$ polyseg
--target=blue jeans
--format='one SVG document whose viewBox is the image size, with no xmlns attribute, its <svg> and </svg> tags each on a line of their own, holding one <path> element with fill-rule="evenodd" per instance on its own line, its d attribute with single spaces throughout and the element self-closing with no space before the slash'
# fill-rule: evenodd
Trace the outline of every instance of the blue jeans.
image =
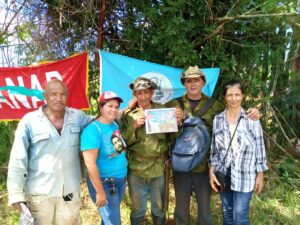
<svg viewBox="0 0 300 225">
<path fill-rule="evenodd" d="M 131 215 L 130 217 L 131 221 L 131 225 L 136 225 L 143 224 L 143 220 L 146 213 L 147 207 L 147 203 L 148 195 L 150 196 L 151 206 L 151 211 L 154 225 L 165 225 L 165 214 L 164 210 L 165 192 L 165 180 L 164 176 L 161 176 L 153 178 L 144 178 L 138 177 L 134 175 L 129 172 L 128 175 L 128 183 L 129 193 L 132 205 L 131 208 Z"/>
<path fill-rule="evenodd" d="M 197 225 L 212 225 L 212 217 L 210 208 L 211 188 L 209 183 L 209 179 L 208 172 L 201 173 L 189 172 L 177 172 L 173 171 L 173 176 L 175 195 L 176 202 L 174 215 L 174 219 L 175 225 L 191 225 L 190 218 L 190 201 L 193 190 L 197 201 L 198 208 L 198 212 Z"/>
<path fill-rule="evenodd" d="M 221 200 L 222 204 L 223 218 L 223 224 L 226 225 L 249 225 L 249 209 L 250 201 L 252 197 L 252 192 L 244 192 L 229 191 L 225 192 L 221 192 L 220 195 Z"/>
<path fill-rule="evenodd" d="M 101 207 L 98 209 L 100 213 L 101 217 L 101 224 L 104 225 L 121 225 L 120 206 L 120 204 L 123 198 L 126 186 L 126 178 L 103 178 L 101 179 L 103 186 L 104 190 L 106 194 L 107 204 L 103 207 Z M 96 193 L 94 188 L 90 180 L 88 178 L 87 183 L 90 195 L 93 201 L 95 202 L 96 198 Z"/>
</svg>

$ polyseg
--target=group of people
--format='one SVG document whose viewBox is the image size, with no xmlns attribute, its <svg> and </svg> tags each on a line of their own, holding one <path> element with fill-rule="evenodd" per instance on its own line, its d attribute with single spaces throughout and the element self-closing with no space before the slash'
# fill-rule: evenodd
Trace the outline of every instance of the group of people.
<svg viewBox="0 0 300 225">
<path fill-rule="evenodd" d="M 166 225 L 167 194 L 168 179 L 166 175 L 168 168 L 169 156 L 172 143 L 183 130 L 182 123 L 186 115 L 197 115 L 209 99 L 201 91 L 206 81 L 204 73 L 196 66 L 187 69 L 181 76 L 181 83 L 186 87 L 186 93 L 181 97 L 185 108 L 181 108 L 177 98 L 163 105 L 156 103 L 151 100 L 158 85 L 148 78 L 140 77 L 129 85 L 136 102 L 120 112 L 119 108 L 123 100 L 113 92 L 108 91 L 101 94 L 98 101 L 99 115 L 95 118 L 87 115 L 80 111 L 66 106 L 68 91 L 63 81 L 53 80 L 48 82 L 44 93 L 46 104 L 36 111 L 27 114 L 20 122 L 16 131 L 9 163 L 7 186 L 9 194 L 9 204 L 21 211 L 20 203 L 25 202 L 35 218 L 37 224 L 47 225 L 54 224 L 80 224 L 80 201 L 79 192 L 81 179 L 80 154 L 82 154 L 88 174 L 87 184 L 91 198 L 99 210 L 103 224 L 121 225 L 120 204 L 123 198 L 127 181 L 131 203 L 130 221 L 132 225 L 142 225 L 146 213 L 148 197 L 150 197 L 153 225 Z M 210 206 L 211 189 L 219 192 L 220 183 L 215 175 L 216 171 L 225 171 L 231 179 L 231 186 L 228 190 L 220 192 L 224 224 L 249 224 L 249 205 L 253 191 L 260 193 L 263 187 L 263 172 L 267 170 L 265 150 L 259 118 L 259 111 L 254 108 L 245 111 L 241 106 L 244 94 L 241 82 L 229 82 L 224 91 L 225 108 L 221 102 L 215 101 L 201 117 L 208 131 L 212 134 L 211 151 L 206 157 L 194 170 L 187 172 L 173 172 L 173 177 L 176 203 L 175 204 L 174 221 L 175 225 L 190 225 L 190 199 L 194 191 L 198 206 L 197 224 L 212 225 Z M 167 133 L 146 134 L 144 110 L 161 108 L 174 107 L 179 132 Z"/>
</svg>

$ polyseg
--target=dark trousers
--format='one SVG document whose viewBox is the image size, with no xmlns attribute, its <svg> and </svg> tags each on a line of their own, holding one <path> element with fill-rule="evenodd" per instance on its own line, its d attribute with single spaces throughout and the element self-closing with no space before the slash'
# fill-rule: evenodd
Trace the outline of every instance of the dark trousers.
<svg viewBox="0 0 300 225">
<path fill-rule="evenodd" d="M 174 221 L 176 225 L 190 225 L 190 200 L 193 190 L 195 194 L 198 206 L 198 212 L 197 225 L 212 225 L 212 219 L 210 207 L 211 189 L 209 182 L 209 177 L 208 172 L 201 173 L 185 172 L 173 172 L 173 176 L 175 193 L 176 203 L 174 215 Z"/>
<path fill-rule="evenodd" d="M 128 175 L 128 180 L 129 194 L 131 201 L 131 215 L 130 217 L 131 221 L 131 225 L 140 225 L 144 224 L 143 221 L 145 214 L 146 214 L 148 197 L 150 198 L 151 206 L 151 212 L 153 220 L 153 225 L 165 225 L 166 222 L 164 209 L 165 189 L 165 180 L 164 176 L 162 176 L 151 178 L 143 178 L 136 176 L 129 172 Z"/>
</svg>

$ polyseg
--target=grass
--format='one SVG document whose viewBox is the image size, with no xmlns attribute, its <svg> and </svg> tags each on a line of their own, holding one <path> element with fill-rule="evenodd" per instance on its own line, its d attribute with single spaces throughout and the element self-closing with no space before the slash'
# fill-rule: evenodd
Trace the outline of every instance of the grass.
<svg viewBox="0 0 300 225">
<path fill-rule="evenodd" d="M 250 208 L 250 216 L 251 224 L 256 225 L 300 225 L 300 181 L 298 173 L 299 173 L 299 162 L 291 159 L 281 159 L 281 161 L 273 161 L 270 167 L 270 171 L 266 174 L 265 187 L 262 193 L 259 196 L 253 195 Z M 99 224 L 100 218 L 97 210 L 89 197 L 85 182 L 81 189 L 81 213 L 82 225 L 90 225 Z M 18 214 L 9 207 L 7 205 L 7 196 L 5 183 L 0 184 L 0 223 L 7 225 L 14 225 L 18 224 Z M 218 225 L 222 224 L 220 200 L 218 194 L 213 194 L 211 202 L 214 224 Z M 129 225 L 130 205 L 130 201 L 128 197 L 128 192 L 126 192 L 124 200 L 121 206 L 122 220 L 122 224 Z M 197 208 L 195 200 L 192 197 L 191 208 L 191 213 L 192 225 L 194 224 L 197 216 Z M 172 218 L 174 209 L 174 192 L 171 184 L 170 196 L 169 217 Z M 148 225 L 152 224 L 149 207 L 148 208 L 145 224 Z"/>
</svg>

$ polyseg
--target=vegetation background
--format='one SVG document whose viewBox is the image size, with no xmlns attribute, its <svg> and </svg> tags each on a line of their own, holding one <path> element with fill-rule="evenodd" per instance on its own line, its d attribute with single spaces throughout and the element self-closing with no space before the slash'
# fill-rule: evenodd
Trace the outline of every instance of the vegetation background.
<svg viewBox="0 0 300 225">
<path fill-rule="evenodd" d="M 98 90 L 99 84 L 96 49 L 100 47 L 108 51 L 152 62 L 179 67 L 186 67 L 190 65 L 197 65 L 201 67 L 221 67 L 221 77 L 213 97 L 220 98 L 223 83 L 232 78 L 240 78 L 247 88 L 245 107 L 259 107 L 261 111 L 270 170 L 266 175 L 265 189 L 261 195 L 252 197 L 250 216 L 253 224 L 261 225 L 286 224 L 295 225 L 300 224 L 300 175 L 299 170 L 300 146 L 300 91 L 300 0 L 294 0 L 173 0 L 126 0 L 97 1 L 93 0 L 0 0 L 0 62 L 2 67 L 28 65 L 35 62 L 60 59 L 82 51 L 90 51 L 89 96 L 92 107 L 89 113 L 96 114 L 95 100 L 99 94 Z M 18 214 L 7 206 L 6 176 L 9 154 L 17 122 L 0 122 L 0 224 L 18 224 Z M 82 208 L 81 213 L 83 224 L 97 224 L 100 218 L 88 195 L 85 184 L 82 185 Z M 214 195 L 212 201 L 214 224 L 221 224 L 220 201 L 218 195 Z M 123 224 L 129 224 L 130 203 L 127 194 L 122 205 Z M 192 224 L 195 224 L 196 212 L 196 205 L 194 201 L 191 205 Z M 174 195 L 171 191 L 169 216 L 172 217 L 174 205 Z M 151 224 L 150 214 L 147 218 L 147 224 Z M 100 19 L 104 19 L 103 25 Z"/>
</svg>

